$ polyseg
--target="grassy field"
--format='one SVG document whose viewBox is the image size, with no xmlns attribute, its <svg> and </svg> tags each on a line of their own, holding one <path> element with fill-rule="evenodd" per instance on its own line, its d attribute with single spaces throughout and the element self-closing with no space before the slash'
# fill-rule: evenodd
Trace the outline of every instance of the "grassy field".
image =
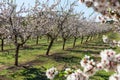
<svg viewBox="0 0 120 80">
<path fill-rule="evenodd" d="M 93 39 L 93 40 L 83 44 L 80 44 L 80 39 L 77 40 L 77 46 L 73 49 L 72 47 L 73 39 L 69 39 L 66 44 L 65 50 L 63 52 L 62 47 L 62 39 L 58 39 L 57 42 L 56 40 L 50 52 L 50 54 L 49 56 L 45 56 L 45 53 L 47 49 L 49 43 L 48 43 L 46 38 L 44 36 L 43 38 L 39 40 L 39 45 L 35 45 L 35 40 L 30 40 L 25 44 L 27 45 L 26 48 L 23 49 L 21 48 L 19 56 L 19 64 L 22 65 L 19 67 L 12 66 L 14 65 L 14 46 L 12 45 L 7 45 L 5 46 L 5 50 L 9 50 L 9 54 L 5 54 L 8 52 L 0 52 L 0 67 L 1 71 L 0 74 L 0 78 L 3 80 L 47 80 L 45 74 L 45 70 L 54 66 L 58 68 L 60 70 L 64 68 L 64 67 L 81 68 L 80 65 L 80 61 L 84 56 L 85 55 L 89 55 L 95 60 L 100 60 L 99 54 L 101 50 L 108 49 L 110 48 L 108 44 L 105 44 L 103 43 L 101 38 L 95 39 Z M 111 72 L 100 71 L 96 73 L 95 76 L 91 77 L 91 80 L 108 80 L 108 77 L 113 73 Z M 110 38 L 116 39 L 111 35 L 112 34 L 108 34 Z M 119 48 L 115 48 L 115 49 L 118 53 L 120 50 Z M 22 67 L 21 66 L 30 66 L 30 68 L 26 68 Z M 120 38 L 116 36 L 117 38 L 118 41 Z M 2 69 L 6 67 L 7 69 L 2 70 Z M 119 35 L 118 33 L 117 35 Z M 60 80 L 59 78 L 58 80 Z"/>
</svg>

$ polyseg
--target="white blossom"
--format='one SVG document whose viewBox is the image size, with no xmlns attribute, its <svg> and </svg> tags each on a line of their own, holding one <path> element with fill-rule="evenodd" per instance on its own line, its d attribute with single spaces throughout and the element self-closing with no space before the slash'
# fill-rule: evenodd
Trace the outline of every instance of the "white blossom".
<svg viewBox="0 0 120 80">
<path fill-rule="evenodd" d="M 120 54 L 116 54 L 118 55 L 115 55 L 115 57 L 114 61 L 118 63 L 120 63 Z"/>
<path fill-rule="evenodd" d="M 81 62 L 81 66 L 85 69 L 83 69 L 84 73 L 85 73 L 89 76 L 94 75 L 95 71 L 96 73 L 95 63 L 93 59 L 90 60 L 90 56 L 85 55 L 85 57 L 81 60 L 80 64 Z"/>
<path fill-rule="evenodd" d="M 91 76 L 95 74 L 97 69 L 93 66 L 92 65 L 88 65 L 84 67 L 84 73 L 85 73 L 89 76 Z"/>
<path fill-rule="evenodd" d="M 77 70 L 73 73 L 69 75 L 68 74 L 67 80 L 88 80 L 89 77 L 79 69 Z"/>
<path fill-rule="evenodd" d="M 80 63 L 82 67 L 86 66 L 89 60 L 90 56 L 85 55 L 85 56 L 80 62 Z"/>
<path fill-rule="evenodd" d="M 110 61 L 114 59 L 116 52 L 111 49 L 107 49 L 103 51 L 101 51 L 100 56 L 101 56 L 101 60 L 110 60 Z"/>
<path fill-rule="evenodd" d="M 103 67 L 104 64 L 103 63 L 99 63 L 96 65 L 97 69 L 97 70 L 101 70 L 104 69 L 104 65 Z"/>
<path fill-rule="evenodd" d="M 108 43 L 108 37 L 104 35 L 103 36 L 102 38 L 104 43 Z"/>
<path fill-rule="evenodd" d="M 66 75 L 65 73 L 65 77 L 66 77 L 74 71 L 70 68 L 66 68 L 65 71 Z"/>
<path fill-rule="evenodd" d="M 118 42 L 115 40 L 112 41 L 112 46 L 115 47 L 117 46 Z"/>
<path fill-rule="evenodd" d="M 120 41 L 118 41 L 117 46 L 120 47 Z"/>
<path fill-rule="evenodd" d="M 71 68 L 66 68 L 65 71 L 65 73 L 68 73 L 72 71 Z"/>
<path fill-rule="evenodd" d="M 93 5 L 96 7 L 99 5 L 98 2 L 94 2 Z"/>
<path fill-rule="evenodd" d="M 115 74 L 117 73 L 113 74 L 113 75 L 109 77 L 109 80 L 120 80 L 120 74 Z"/>
<path fill-rule="evenodd" d="M 54 78 L 58 73 L 57 69 L 54 67 L 51 68 L 46 71 L 46 75 L 48 79 L 53 80 Z"/>
<path fill-rule="evenodd" d="M 68 75 L 67 80 L 76 80 L 76 77 L 75 73 L 71 73 L 73 74 Z"/>
<path fill-rule="evenodd" d="M 120 74 L 120 65 L 118 65 L 117 68 L 117 73 Z"/>
</svg>

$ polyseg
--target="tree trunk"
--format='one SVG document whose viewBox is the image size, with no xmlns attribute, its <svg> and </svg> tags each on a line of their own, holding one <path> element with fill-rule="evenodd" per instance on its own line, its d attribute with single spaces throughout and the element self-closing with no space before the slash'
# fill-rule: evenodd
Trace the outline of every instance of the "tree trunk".
<svg viewBox="0 0 120 80">
<path fill-rule="evenodd" d="M 102 37 L 101 36 L 100 32 L 98 38 Z"/>
<path fill-rule="evenodd" d="M 42 39 L 42 36 L 40 36 L 40 39 Z"/>
<path fill-rule="evenodd" d="M 99 34 L 97 34 L 97 38 L 99 38 Z"/>
<path fill-rule="evenodd" d="M 51 39 L 51 43 L 50 41 L 46 54 L 47 55 L 49 55 L 49 52 L 54 42 L 54 39 Z"/>
<path fill-rule="evenodd" d="M 63 39 L 63 46 L 62 50 L 64 50 L 65 49 L 66 39 Z"/>
<path fill-rule="evenodd" d="M 84 37 L 82 35 L 81 41 L 81 45 L 83 43 Z"/>
<path fill-rule="evenodd" d="M 88 40 L 90 36 L 87 36 L 86 42 L 88 42 Z"/>
<path fill-rule="evenodd" d="M 36 39 L 36 45 L 38 45 L 39 41 L 39 36 L 37 36 Z"/>
<path fill-rule="evenodd" d="M 96 33 L 95 38 L 98 38 L 98 35 Z"/>
<path fill-rule="evenodd" d="M 47 36 L 47 42 L 49 42 L 50 38 L 51 37 Z"/>
<path fill-rule="evenodd" d="M 75 37 L 74 36 L 73 48 L 76 46 L 76 42 L 77 38 Z"/>
<path fill-rule="evenodd" d="M 15 51 L 15 64 L 13 65 L 18 66 L 18 59 L 19 53 L 20 45 L 17 45 Z"/>
<path fill-rule="evenodd" d="M 93 36 L 91 34 L 90 40 L 92 40 Z"/>
<path fill-rule="evenodd" d="M 4 39 L 1 39 L 1 51 L 5 50 L 4 49 Z"/>
</svg>

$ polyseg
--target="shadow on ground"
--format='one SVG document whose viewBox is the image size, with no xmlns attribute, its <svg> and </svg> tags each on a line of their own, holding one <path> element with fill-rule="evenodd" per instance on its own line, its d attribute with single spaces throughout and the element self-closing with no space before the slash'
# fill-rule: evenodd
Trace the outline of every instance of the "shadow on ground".
<svg viewBox="0 0 120 80">
<path fill-rule="evenodd" d="M 19 74 L 25 78 L 22 80 L 48 80 L 45 74 L 46 69 L 44 68 L 27 68 L 29 69 L 25 69 Z"/>
<path fill-rule="evenodd" d="M 74 56 L 70 55 L 67 53 L 56 53 L 50 56 L 52 60 L 53 59 L 57 62 L 62 62 L 69 63 L 73 63 L 77 64 L 78 63 L 79 64 L 80 59 L 81 61 L 81 56 Z"/>
<path fill-rule="evenodd" d="M 66 50 L 71 52 L 78 53 L 84 53 L 88 54 L 86 53 L 95 54 L 99 54 L 100 51 L 99 50 L 95 50 L 87 49 L 81 50 L 75 49 L 77 50 L 71 49 Z"/>
</svg>

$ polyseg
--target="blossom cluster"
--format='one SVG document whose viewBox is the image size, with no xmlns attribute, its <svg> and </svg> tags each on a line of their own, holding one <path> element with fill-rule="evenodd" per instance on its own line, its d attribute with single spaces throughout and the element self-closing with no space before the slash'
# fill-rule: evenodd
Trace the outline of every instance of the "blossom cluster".
<svg viewBox="0 0 120 80">
<path fill-rule="evenodd" d="M 96 63 L 92 58 L 91 60 L 90 56 L 85 55 L 85 56 L 80 62 L 81 67 L 83 67 L 83 70 L 80 69 L 74 70 L 70 68 L 66 68 L 64 72 L 65 72 L 64 78 L 65 76 L 66 78 L 66 80 L 89 80 L 89 77 L 94 75 L 97 71 L 102 70 L 109 71 L 111 70 L 116 72 L 108 78 L 110 79 L 108 80 L 120 80 L 120 54 L 117 54 L 114 50 L 110 49 L 106 49 L 100 52 L 101 61 L 99 62 L 97 61 Z M 50 78 L 48 79 L 53 80 L 58 73 L 57 69 L 53 67 L 53 68 L 48 69 L 46 72 L 47 79 L 48 78 Z"/>
<path fill-rule="evenodd" d="M 120 1 L 118 0 L 80 0 L 80 3 L 82 3 L 86 5 L 88 7 L 92 7 L 95 11 L 100 12 L 103 16 L 100 17 L 101 22 L 106 23 L 104 22 L 110 21 L 119 22 L 120 16 L 120 11 L 119 13 L 120 7 Z"/>
<path fill-rule="evenodd" d="M 108 41 L 109 41 L 107 36 L 105 34 L 104 36 L 103 34 L 102 39 L 104 43 L 108 43 Z"/>
<path fill-rule="evenodd" d="M 110 76 L 109 79 L 110 80 L 120 80 L 120 65 L 118 65 L 117 68 L 117 72 Z"/>
<path fill-rule="evenodd" d="M 116 69 L 117 63 L 116 63 L 118 58 L 116 56 L 116 52 L 111 49 L 106 49 L 108 50 L 104 50 L 100 52 L 101 62 L 98 64 L 101 64 L 101 66 L 98 66 L 103 68 L 107 71 L 111 69 Z"/>
<path fill-rule="evenodd" d="M 83 72 L 79 69 L 69 75 L 67 76 L 67 80 L 88 80 L 89 76 L 88 78 L 88 75 Z"/>
<path fill-rule="evenodd" d="M 48 79 L 49 78 L 51 80 L 53 80 L 58 73 L 57 69 L 54 67 L 51 68 L 46 71 L 46 75 Z"/>
<path fill-rule="evenodd" d="M 83 69 L 84 73 L 88 75 L 89 76 L 91 76 L 95 74 L 96 70 L 95 64 L 96 64 L 94 60 L 89 58 L 91 57 L 86 55 L 85 56 L 80 62 L 81 66 L 85 69 Z"/>
</svg>

